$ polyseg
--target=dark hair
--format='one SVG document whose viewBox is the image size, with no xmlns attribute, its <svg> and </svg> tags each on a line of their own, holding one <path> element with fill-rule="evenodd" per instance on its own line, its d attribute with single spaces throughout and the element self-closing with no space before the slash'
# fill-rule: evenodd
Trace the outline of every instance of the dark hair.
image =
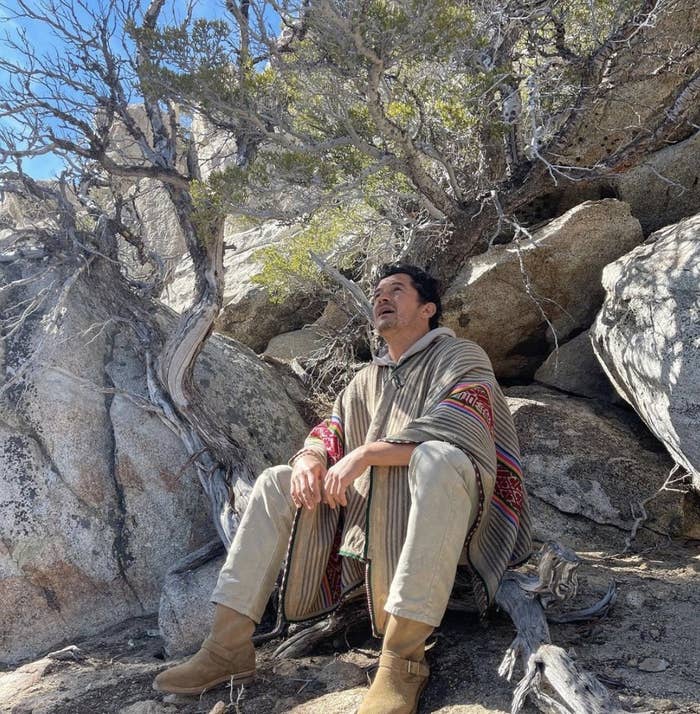
<svg viewBox="0 0 700 714">
<path fill-rule="evenodd" d="M 440 286 L 438 281 L 428 273 L 415 265 L 400 263 L 384 264 L 380 267 L 377 282 L 392 275 L 401 274 L 407 274 L 411 279 L 412 285 L 417 291 L 423 304 L 430 302 L 434 303 L 436 307 L 436 313 L 430 318 L 429 325 L 430 330 L 438 327 L 442 312 L 442 308 L 439 291 Z"/>
</svg>

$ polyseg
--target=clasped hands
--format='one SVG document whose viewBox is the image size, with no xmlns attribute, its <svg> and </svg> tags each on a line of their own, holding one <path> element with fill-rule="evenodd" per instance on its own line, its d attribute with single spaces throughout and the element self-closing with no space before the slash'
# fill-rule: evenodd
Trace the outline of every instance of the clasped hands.
<svg viewBox="0 0 700 714">
<path fill-rule="evenodd" d="M 311 511 L 322 501 L 332 508 L 347 505 L 346 490 L 366 469 L 370 465 L 365 461 L 363 448 L 359 447 L 342 458 L 334 465 L 328 469 L 313 454 L 303 454 L 294 463 L 291 479 L 291 496 L 294 503 L 298 508 L 304 507 Z"/>
</svg>

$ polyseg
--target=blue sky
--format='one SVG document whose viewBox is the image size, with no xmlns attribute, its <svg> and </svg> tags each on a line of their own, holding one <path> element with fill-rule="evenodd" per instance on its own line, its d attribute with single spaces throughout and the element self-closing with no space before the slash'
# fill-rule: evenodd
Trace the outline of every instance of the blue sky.
<svg viewBox="0 0 700 714">
<path fill-rule="evenodd" d="M 36 158 L 25 160 L 23 164 L 25 171 L 37 179 L 51 178 L 60 173 L 62 166 L 61 158 L 52 154 L 47 154 Z M 32 44 L 35 48 L 43 50 L 56 49 L 60 51 L 61 46 L 52 33 L 49 27 L 44 24 L 35 23 L 22 23 Z M 13 10 L 17 9 L 17 0 L 0 0 L 0 34 L 11 37 L 18 35 L 18 24 L 10 19 Z M 194 12 L 194 17 L 216 18 L 224 15 L 224 0 L 196 0 Z M 170 21 L 174 13 L 182 15 L 186 6 L 184 0 L 172 0 L 166 7 L 162 16 L 166 22 Z M 90 8 L 97 9 L 104 4 L 96 0 L 83 0 L 83 4 Z M 11 54 L 5 45 L 0 50 L 5 57 L 11 58 Z M 11 125 L 12 118 L 0 118 L 0 124 Z M 37 0 L 25 0 L 33 6 L 38 4 Z M 74 5 L 77 14 L 80 14 L 79 5 Z M 7 80 L 0 74 L 0 83 Z M 272 21 L 277 25 L 270 12 L 265 15 L 270 14 Z"/>
<path fill-rule="evenodd" d="M 27 172 L 36 178 L 48 178 L 59 172 L 61 168 L 61 163 L 57 156 L 49 155 L 25 161 L 23 166 Z M 18 25 L 8 17 L 9 13 L 7 7 L 0 7 L 0 33 L 12 36 L 18 34 Z M 50 42 L 50 33 L 35 28 L 30 36 L 36 46 L 47 47 Z M 5 57 L 9 59 L 16 59 L 16 53 L 11 52 L 10 48 L 3 46 L 2 51 Z M 16 7 L 14 0 L 5 0 L 2 4 L 12 9 Z M 4 125 L 11 125 L 13 119 L 5 117 L 0 119 Z M 5 80 L 0 74 L 0 82 Z"/>
</svg>

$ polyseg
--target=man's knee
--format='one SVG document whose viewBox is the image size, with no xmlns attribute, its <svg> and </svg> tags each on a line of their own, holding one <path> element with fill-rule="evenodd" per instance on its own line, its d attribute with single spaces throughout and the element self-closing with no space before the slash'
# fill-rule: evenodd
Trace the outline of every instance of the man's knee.
<svg viewBox="0 0 700 714">
<path fill-rule="evenodd" d="M 420 443 L 413 452 L 409 465 L 409 477 L 420 481 L 426 478 L 432 483 L 458 480 L 462 482 L 474 478 L 474 469 L 470 459 L 460 448 L 443 441 L 432 440 Z"/>
<path fill-rule="evenodd" d="M 277 465 L 265 469 L 256 479 L 253 488 L 253 492 L 265 495 L 275 493 L 281 493 L 286 495 L 290 492 L 291 486 L 291 475 L 292 469 L 287 465 Z"/>
</svg>

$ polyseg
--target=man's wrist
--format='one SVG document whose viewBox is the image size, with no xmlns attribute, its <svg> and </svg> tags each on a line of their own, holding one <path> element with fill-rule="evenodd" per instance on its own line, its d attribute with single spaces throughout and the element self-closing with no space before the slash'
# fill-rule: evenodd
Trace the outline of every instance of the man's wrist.
<svg viewBox="0 0 700 714">
<path fill-rule="evenodd" d="M 303 448 L 296 452 L 289 462 L 289 465 L 293 467 L 300 460 L 306 457 L 311 457 L 319 464 L 325 468 L 327 464 L 327 457 L 323 456 L 315 450 L 310 448 Z"/>
<path fill-rule="evenodd" d="M 369 444 L 364 444 L 360 446 L 355 450 L 357 458 L 361 465 L 365 468 L 371 466 L 371 443 Z"/>
</svg>

